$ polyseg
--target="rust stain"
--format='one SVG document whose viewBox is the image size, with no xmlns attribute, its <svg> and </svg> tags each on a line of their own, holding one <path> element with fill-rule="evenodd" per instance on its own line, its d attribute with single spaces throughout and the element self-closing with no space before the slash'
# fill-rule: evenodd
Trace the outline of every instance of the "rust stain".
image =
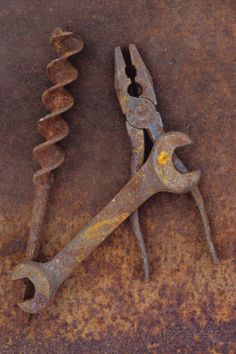
<svg viewBox="0 0 236 354">
<path fill-rule="evenodd" d="M 96 238 L 96 234 L 99 232 L 101 232 L 101 229 L 104 229 L 104 233 L 105 231 L 107 226 L 111 226 L 114 224 L 116 224 L 120 220 L 124 220 L 130 215 L 127 213 L 122 213 L 122 214 L 109 219 L 100 221 L 96 223 L 96 224 L 89 228 L 89 232 L 86 231 L 82 236 L 83 236 L 86 238 L 91 239 Z"/>
</svg>

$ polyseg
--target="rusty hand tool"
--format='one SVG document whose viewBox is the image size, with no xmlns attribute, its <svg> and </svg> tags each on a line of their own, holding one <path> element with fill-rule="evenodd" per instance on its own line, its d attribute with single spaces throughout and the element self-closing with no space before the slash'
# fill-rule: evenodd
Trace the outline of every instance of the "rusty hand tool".
<svg viewBox="0 0 236 354">
<path fill-rule="evenodd" d="M 132 153 L 131 162 L 131 175 L 135 174 L 142 165 L 144 160 L 145 141 L 144 140 L 144 130 L 147 130 L 149 136 L 154 143 L 160 136 L 163 132 L 163 125 L 161 117 L 156 108 L 157 102 L 153 82 L 151 76 L 138 51 L 134 44 L 129 44 L 129 52 L 123 54 L 120 47 L 115 48 L 115 86 L 117 95 L 123 114 L 125 114 L 127 120 L 126 123 L 127 129 L 130 139 Z M 204 230 L 204 234 L 207 247 L 212 260 L 214 264 L 218 263 L 218 256 L 212 239 L 210 227 L 203 198 L 198 186 L 194 185 L 191 192 L 200 213 Z M 145 279 L 149 280 L 149 263 L 144 241 L 139 223 L 138 212 L 137 210 L 131 217 L 131 223 L 133 231 L 136 236 L 143 259 L 144 267 Z M 187 172 L 187 169 L 174 153 L 173 160 L 176 169 L 183 173 Z"/>
<path fill-rule="evenodd" d="M 40 144 L 34 148 L 33 153 L 34 158 L 39 164 L 41 168 L 34 174 L 33 179 L 35 187 L 35 198 L 33 207 L 31 224 L 26 252 L 26 260 L 37 260 L 40 247 L 41 230 L 46 210 L 49 192 L 54 180 L 54 175 L 52 171 L 58 167 L 63 163 L 65 156 L 64 151 L 56 144 L 67 136 L 69 132 L 69 127 L 67 123 L 61 115 L 73 106 L 73 98 L 69 92 L 65 90 L 64 86 L 74 81 L 77 77 L 78 73 L 74 66 L 66 59 L 80 52 L 83 47 L 83 41 L 81 37 L 70 32 L 66 32 L 57 27 L 52 33 L 50 38 L 50 42 L 54 51 L 58 54 L 58 58 L 50 62 L 47 66 L 47 75 L 49 79 L 54 85 L 45 91 L 42 96 L 42 101 L 44 105 L 50 113 L 39 120 L 37 128 L 46 141 Z M 23 292 L 22 297 L 25 299 L 30 296 L 31 289 L 30 285 L 25 282 L 25 286 L 22 287 Z M 27 315 L 22 313 L 21 318 L 22 321 L 28 321 Z"/>
<path fill-rule="evenodd" d="M 102 211 L 89 222 L 75 238 L 71 240 L 65 248 L 61 251 L 50 261 L 45 263 L 29 262 L 17 266 L 13 274 L 13 279 L 26 278 L 30 279 L 35 288 L 35 296 L 19 304 L 22 310 L 32 313 L 36 313 L 45 308 L 48 303 L 52 298 L 61 284 L 72 272 L 78 263 L 82 261 L 106 239 L 110 234 L 142 204 L 154 194 L 162 191 L 176 193 L 183 193 L 189 191 L 192 187 L 198 183 L 200 176 L 200 171 L 189 172 L 185 174 L 179 173 L 175 168 L 172 161 L 172 155 L 175 148 L 181 146 L 191 143 L 190 138 L 185 134 L 178 132 L 171 132 L 161 135 L 154 145 L 151 153 L 147 161 L 143 166 L 111 201 L 106 205 Z"/>
</svg>

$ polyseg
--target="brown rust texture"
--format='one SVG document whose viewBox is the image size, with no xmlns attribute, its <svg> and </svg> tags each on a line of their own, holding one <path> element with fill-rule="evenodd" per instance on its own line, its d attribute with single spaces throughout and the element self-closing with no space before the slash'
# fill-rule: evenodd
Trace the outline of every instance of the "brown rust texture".
<svg viewBox="0 0 236 354">
<path fill-rule="evenodd" d="M 235 353 L 235 254 L 236 142 L 234 80 L 235 2 L 229 0 L 149 1 L 107 0 L 101 1 L 39 1 L 35 0 L 1 1 L 0 21 L 1 25 L 0 108 L 0 165 L 1 169 L 0 197 L 0 353 Z M 113 74 L 113 47 L 132 42 L 136 43 L 152 74 L 159 99 L 159 109 L 164 120 L 166 130 L 180 130 L 190 134 L 195 144 L 178 154 L 189 169 L 202 168 L 201 189 L 206 200 L 214 236 L 221 261 L 218 266 L 213 266 L 206 252 L 201 235 L 201 224 L 191 199 L 184 195 L 179 196 L 162 194 L 152 198 L 140 210 L 140 217 L 148 248 L 151 266 L 151 281 L 146 285 L 142 279 L 142 266 L 129 222 L 125 223 L 92 254 L 63 286 L 50 307 L 43 313 L 33 317 L 30 324 L 23 326 L 16 321 L 16 286 L 10 279 L 9 271 L 17 264 L 23 261 L 28 234 L 33 195 L 32 176 L 37 167 L 31 156 L 32 148 L 42 141 L 35 128 L 38 118 L 45 113 L 41 100 L 41 93 L 49 86 L 44 73 L 45 66 L 53 56 L 48 45 L 48 35 L 57 26 L 79 32 L 85 40 L 86 48 L 72 63 L 79 68 L 80 79 L 71 85 L 71 92 L 76 102 L 66 117 L 71 128 L 70 135 L 60 144 L 66 152 L 66 160 L 56 179 L 49 202 L 50 207 L 43 231 L 44 242 L 40 257 L 41 261 L 50 259 L 110 200 L 129 178 L 130 153 L 125 121 L 115 96 Z"/>
</svg>

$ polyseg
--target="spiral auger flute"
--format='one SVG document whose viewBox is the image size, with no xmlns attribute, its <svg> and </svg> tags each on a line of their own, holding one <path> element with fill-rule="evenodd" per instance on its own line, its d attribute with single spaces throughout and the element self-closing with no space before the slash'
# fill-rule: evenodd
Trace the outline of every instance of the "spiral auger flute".
<svg viewBox="0 0 236 354">
<path fill-rule="evenodd" d="M 76 69 L 68 60 L 68 58 L 80 52 L 83 48 L 84 44 L 82 38 L 78 35 L 56 28 L 52 33 L 50 37 L 50 41 L 53 51 L 57 53 L 58 57 L 50 62 L 47 66 L 46 71 L 48 78 L 54 85 L 45 91 L 42 96 L 42 101 L 49 114 L 40 119 L 37 126 L 38 131 L 46 140 L 34 148 L 33 153 L 34 158 L 40 166 L 40 169 L 33 174 L 33 182 L 35 186 L 35 196 L 30 229 L 26 252 L 26 261 L 37 260 L 40 248 L 42 227 L 47 207 L 50 189 L 54 180 L 54 170 L 60 166 L 63 162 L 65 157 L 65 153 L 57 143 L 64 139 L 69 134 L 69 127 L 67 123 L 61 115 L 72 107 L 74 102 L 73 98 L 64 86 L 76 80 L 78 73 Z M 23 293 L 21 294 L 24 300 L 28 298 L 31 294 L 31 286 L 26 281 L 23 285 Z M 21 312 L 21 321 L 25 322 L 29 319 L 29 315 Z"/>
</svg>

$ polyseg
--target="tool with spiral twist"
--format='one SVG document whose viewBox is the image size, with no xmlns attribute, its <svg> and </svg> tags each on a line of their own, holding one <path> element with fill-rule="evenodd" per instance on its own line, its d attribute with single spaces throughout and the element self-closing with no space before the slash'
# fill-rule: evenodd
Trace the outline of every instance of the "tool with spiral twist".
<svg viewBox="0 0 236 354">
<path fill-rule="evenodd" d="M 74 102 L 72 95 L 63 87 L 77 79 L 78 73 L 76 69 L 68 60 L 68 58 L 80 52 L 83 48 L 84 44 L 81 37 L 70 32 L 64 31 L 57 27 L 52 33 L 50 37 L 50 42 L 53 50 L 57 53 L 58 57 L 50 62 L 47 66 L 46 72 L 49 79 L 54 85 L 45 91 L 42 96 L 42 101 L 45 107 L 50 113 L 39 120 L 37 127 L 40 134 L 47 140 L 34 148 L 33 153 L 34 158 L 39 164 L 41 168 L 33 174 L 33 180 L 35 187 L 35 198 L 32 213 L 32 217 L 26 253 L 26 260 L 28 261 L 37 259 L 40 247 L 41 232 L 49 195 L 49 192 L 54 180 L 54 175 L 53 171 L 63 163 L 65 157 L 65 153 L 57 143 L 66 137 L 69 132 L 69 127 L 67 123 L 61 115 L 72 107 Z M 25 300 L 30 296 L 31 289 L 30 284 L 25 283 L 23 297 Z M 26 317 L 20 319 L 24 322 L 28 320 L 27 314 Z"/>
</svg>

